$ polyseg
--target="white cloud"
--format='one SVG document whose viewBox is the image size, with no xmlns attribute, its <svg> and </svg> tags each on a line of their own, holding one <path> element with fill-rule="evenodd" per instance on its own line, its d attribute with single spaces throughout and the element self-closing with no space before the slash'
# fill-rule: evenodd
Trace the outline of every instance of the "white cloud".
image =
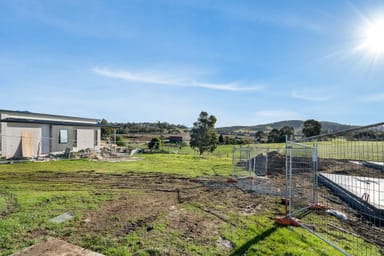
<svg viewBox="0 0 384 256">
<path fill-rule="evenodd" d="M 255 123 L 267 123 L 279 121 L 284 120 L 290 120 L 301 119 L 301 117 L 299 113 L 292 111 L 284 110 L 278 109 L 280 110 L 262 110 L 258 111 L 253 114 L 253 118 L 255 121 Z"/>
<path fill-rule="evenodd" d="M 375 94 L 367 95 L 361 98 L 360 101 L 365 102 L 377 102 L 384 101 L 384 93 L 377 93 L 379 94 Z"/>
<path fill-rule="evenodd" d="M 247 86 L 240 82 L 220 83 L 212 83 L 197 81 L 193 79 L 187 74 L 179 74 L 171 75 L 164 72 L 154 71 L 148 72 L 132 72 L 116 70 L 112 70 L 107 68 L 102 68 L 96 67 L 91 70 L 99 75 L 111 78 L 123 79 L 123 80 L 136 82 L 143 83 L 165 85 L 173 86 L 190 87 L 196 87 L 216 90 L 233 91 L 259 91 L 263 89 L 263 86 L 259 85 Z"/>
<path fill-rule="evenodd" d="M 211 5 L 210 7 L 221 12 L 228 17 L 236 20 L 251 23 L 264 23 L 269 24 L 280 27 L 289 28 L 293 28 L 304 29 L 310 31 L 321 31 L 322 27 L 317 24 L 312 22 L 311 18 L 299 13 L 295 13 L 284 11 L 280 11 L 275 8 L 263 8 L 265 9 L 257 8 L 260 6 L 255 6 L 255 8 L 250 8 L 251 5 L 243 6 L 236 3 L 224 3 L 220 2 L 220 4 L 213 7 Z"/>
<path fill-rule="evenodd" d="M 320 95 L 320 93 L 315 91 L 308 92 L 304 91 L 298 91 L 294 90 L 291 94 L 293 98 L 309 101 L 319 101 L 317 102 L 324 101 L 328 101 L 330 98 L 330 96 L 328 96 Z"/>
<path fill-rule="evenodd" d="M 254 86 L 249 86 L 249 87 L 241 85 L 240 83 L 235 82 L 224 84 L 204 83 L 199 82 L 196 82 L 192 83 L 192 86 L 205 88 L 212 89 L 220 90 L 235 91 L 259 91 L 263 89 L 263 86 L 258 85 Z"/>
</svg>

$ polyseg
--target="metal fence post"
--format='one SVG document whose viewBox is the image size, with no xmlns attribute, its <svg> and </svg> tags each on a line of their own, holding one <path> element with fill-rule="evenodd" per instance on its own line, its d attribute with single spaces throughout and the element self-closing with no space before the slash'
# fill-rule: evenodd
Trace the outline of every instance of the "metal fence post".
<svg viewBox="0 0 384 256">
<path fill-rule="evenodd" d="M 235 162 L 235 153 L 236 149 L 237 148 L 233 147 L 232 152 L 232 178 L 234 178 L 234 174 Z"/>
<path fill-rule="evenodd" d="M 314 144 L 313 149 L 312 157 L 313 167 L 314 180 L 312 181 L 314 182 L 313 187 L 313 204 L 316 205 L 318 204 L 318 159 L 317 144 Z"/>
<path fill-rule="evenodd" d="M 266 153 L 266 157 L 265 168 L 265 172 L 264 170 L 265 175 L 267 175 L 268 169 L 268 162 L 269 152 L 269 148 L 267 148 Z"/>
<path fill-rule="evenodd" d="M 288 216 L 291 216 L 292 210 L 292 150 L 293 144 L 294 143 L 290 142 L 289 151 L 289 161 L 288 184 L 288 190 L 289 196 L 288 200 L 289 206 Z"/>
<path fill-rule="evenodd" d="M 251 170 L 252 172 L 251 168 L 252 170 L 251 165 L 251 149 L 249 145 L 248 146 L 248 160 L 247 158 L 248 164 L 249 176 L 252 176 L 252 173 Z"/>
<path fill-rule="evenodd" d="M 285 213 L 287 216 L 288 212 L 288 201 L 287 201 L 289 197 L 288 192 L 288 142 L 286 139 L 285 146 L 285 178 L 286 182 L 285 195 Z"/>
</svg>

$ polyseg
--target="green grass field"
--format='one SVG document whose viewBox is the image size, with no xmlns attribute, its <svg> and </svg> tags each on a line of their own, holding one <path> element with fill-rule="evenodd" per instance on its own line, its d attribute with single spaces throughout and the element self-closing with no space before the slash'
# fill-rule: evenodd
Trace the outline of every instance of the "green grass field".
<svg viewBox="0 0 384 256">
<path fill-rule="evenodd" d="M 211 179 L 222 179 L 231 175 L 232 159 L 232 146 L 220 146 L 215 153 L 200 156 L 188 148 L 183 148 L 176 154 L 144 154 L 136 156 L 141 160 L 115 163 L 84 160 L 69 160 L 42 162 L 34 162 L 0 165 L 0 255 L 7 255 L 40 241 L 48 236 L 56 237 L 107 255 L 178 255 L 180 249 L 187 255 L 341 255 L 337 251 L 301 228 L 281 227 L 276 226 L 273 220 L 277 213 L 283 212 L 283 207 L 274 201 L 279 199 L 264 197 L 257 197 L 264 209 L 248 214 L 241 213 L 243 206 L 251 203 L 244 199 L 250 197 L 240 191 L 232 192 L 209 190 L 207 196 L 203 187 L 190 198 L 177 206 L 178 211 L 183 217 L 179 222 L 187 227 L 173 227 L 172 220 L 164 210 L 174 206 L 168 205 L 153 218 L 143 217 L 151 226 L 140 226 L 137 219 L 135 228 L 124 234 L 115 231 L 130 217 L 117 212 L 107 218 L 108 225 L 99 230 L 84 227 L 83 219 L 91 213 L 117 202 L 124 203 L 123 198 L 156 198 L 156 191 L 149 192 L 145 187 L 119 187 L 116 181 L 106 183 L 109 178 L 119 177 L 124 174 L 133 173 L 137 176 L 145 177 L 154 173 L 172 175 L 178 177 L 203 177 Z M 51 223 L 47 220 L 65 212 L 70 212 L 75 218 L 62 224 Z M 215 245 L 219 236 L 231 242 L 233 249 L 225 250 Z M 197 233 L 192 238 L 185 235 L 187 230 L 193 230 Z M 140 205 L 138 209 L 145 209 L 152 206 Z M 235 192 L 238 199 L 230 199 Z M 196 226 L 188 226 L 188 219 Z M 150 205 L 156 204 L 156 200 L 150 201 Z M 182 195 L 188 199 L 189 192 Z M 209 220 L 211 221 L 199 227 L 199 225 Z M 213 225 L 207 232 L 203 230 Z M 207 241 L 200 241 L 202 237 Z M 349 248 L 354 248 L 352 243 Z M 348 243 L 345 249 L 348 251 Z"/>
<path fill-rule="evenodd" d="M 384 141 L 349 141 L 342 139 L 336 139 L 328 141 L 306 142 L 299 144 L 309 147 L 314 147 L 316 144 L 318 155 L 318 157 L 323 158 L 340 159 L 344 159 L 364 161 L 375 161 L 384 162 Z M 265 144 L 249 145 L 252 150 L 255 146 L 262 148 L 268 148 L 284 153 L 285 151 L 285 143 L 271 143 Z M 226 145 L 219 149 L 220 154 L 226 154 L 223 152 L 229 152 L 231 149 Z M 293 144 L 293 148 L 303 148 L 294 144 Z"/>
</svg>

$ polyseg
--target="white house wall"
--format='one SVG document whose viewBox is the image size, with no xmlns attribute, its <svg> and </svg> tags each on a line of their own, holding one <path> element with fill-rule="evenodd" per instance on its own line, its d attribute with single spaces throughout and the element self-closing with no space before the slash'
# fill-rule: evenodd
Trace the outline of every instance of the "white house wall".
<svg viewBox="0 0 384 256">
<path fill-rule="evenodd" d="M 74 151 L 77 151 L 89 148 L 93 149 L 97 149 L 99 145 L 95 145 L 95 131 L 99 131 L 100 129 L 88 128 L 78 128 L 77 131 L 77 145 L 74 149 Z M 101 132 L 98 132 L 98 133 L 99 134 Z"/>
<path fill-rule="evenodd" d="M 9 118 L 32 120 L 41 120 L 45 122 L 57 122 L 70 123 L 73 125 L 61 125 L 49 124 L 6 122 L 7 121 L 0 122 L 0 156 L 8 158 L 22 157 L 22 152 L 21 137 L 24 132 L 30 132 L 33 137 L 32 145 L 33 149 L 33 157 L 43 154 L 56 153 L 64 152 L 67 148 L 73 151 L 77 151 L 88 148 L 95 149 L 99 149 L 100 145 L 101 133 L 100 127 L 94 127 L 98 124 L 98 119 L 93 119 L 41 114 L 35 113 L 12 111 L 0 110 L 0 119 L 5 120 Z M 64 129 L 68 131 L 68 143 L 60 143 L 59 138 L 60 129 Z M 96 125 L 91 128 L 87 125 Z M 96 144 L 95 137 L 97 138 Z"/>
<path fill-rule="evenodd" d="M 41 126 L 33 124 L 28 124 L 8 123 L 5 130 L 3 130 L 3 139 L 2 139 L 4 155 L 7 158 L 18 157 L 22 157 L 22 150 L 21 139 L 23 131 L 32 133 L 33 156 L 37 156 L 37 155 L 41 150 L 42 129 Z"/>
</svg>

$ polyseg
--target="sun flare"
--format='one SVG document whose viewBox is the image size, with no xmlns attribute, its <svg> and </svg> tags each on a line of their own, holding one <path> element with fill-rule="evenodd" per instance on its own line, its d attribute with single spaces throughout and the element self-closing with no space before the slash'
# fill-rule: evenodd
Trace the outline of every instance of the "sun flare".
<svg viewBox="0 0 384 256">
<path fill-rule="evenodd" d="M 378 57 L 382 55 L 384 55 L 384 19 L 382 16 L 382 18 L 374 20 L 369 21 L 362 29 L 362 41 L 359 48 L 365 51 L 369 54 L 375 56 L 373 57 Z"/>
</svg>

